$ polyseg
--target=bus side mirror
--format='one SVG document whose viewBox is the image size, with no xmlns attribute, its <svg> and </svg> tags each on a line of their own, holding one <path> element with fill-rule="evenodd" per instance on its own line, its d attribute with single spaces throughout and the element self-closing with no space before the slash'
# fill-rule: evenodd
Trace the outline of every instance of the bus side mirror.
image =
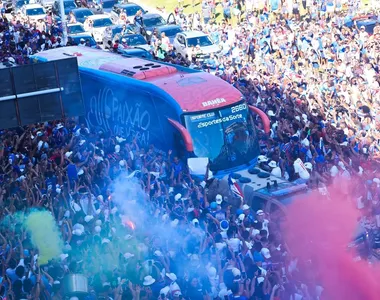
<svg viewBox="0 0 380 300">
<path fill-rule="evenodd" d="M 185 143 L 185 147 L 188 152 L 193 152 L 194 150 L 192 139 L 188 130 L 182 125 L 178 122 L 172 119 L 168 118 L 169 123 L 176 128 L 183 139 L 184 143 Z"/>
<path fill-rule="evenodd" d="M 253 105 L 248 105 L 249 110 L 250 108 L 251 113 L 258 114 L 262 121 L 264 126 L 264 132 L 267 134 L 271 133 L 270 132 L 270 120 L 266 113 L 256 107 L 252 106 Z"/>
</svg>

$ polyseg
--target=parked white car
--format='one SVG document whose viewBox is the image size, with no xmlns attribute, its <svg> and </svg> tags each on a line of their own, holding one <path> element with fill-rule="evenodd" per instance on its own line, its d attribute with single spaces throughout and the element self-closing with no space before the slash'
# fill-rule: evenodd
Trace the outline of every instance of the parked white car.
<svg viewBox="0 0 380 300">
<path fill-rule="evenodd" d="M 46 12 L 42 5 L 38 4 L 26 4 L 21 7 L 19 11 L 23 17 L 31 22 L 36 22 L 40 19 L 45 20 L 46 16 Z"/>
<path fill-rule="evenodd" d="M 206 34 L 200 31 L 185 31 L 177 34 L 173 42 L 173 46 L 176 52 L 180 54 L 183 57 L 187 57 L 190 59 L 193 51 L 193 49 L 197 49 L 197 53 L 200 53 L 200 60 L 203 60 L 209 58 L 211 54 L 217 54 L 220 52 L 220 48 L 218 45 L 214 44 L 210 37 Z"/>
<path fill-rule="evenodd" d="M 106 28 L 109 26 L 113 25 L 113 23 L 108 15 L 104 14 L 100 14 L 98 15 L 92 15 L 88 17 L 84 23 L 84 27 L 85 31 L 90 32 L 93 36 L 95 40 L 97 43 L 101 43 L 102 41 L 103 34 Z"/>
</svg>

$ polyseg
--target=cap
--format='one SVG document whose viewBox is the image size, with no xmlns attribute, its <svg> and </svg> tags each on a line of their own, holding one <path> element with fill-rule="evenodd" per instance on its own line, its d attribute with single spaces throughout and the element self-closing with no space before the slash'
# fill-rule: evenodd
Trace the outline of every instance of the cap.
<svg viewBox="0 0 380 300">
<path fill-rule="evenodd" d="M 235 278 L 242 275 L 241 274 L 241 273 L 239 269 L 237 268 L 232 268 L 232 273 L 234 277 Z"/>
<path fill-rule="evenodd" d="M 199 224 L 199 220 L 195 218 L 192 220 L 192 224 L 194 224 L 192 225 Z"/>
<path fill-rule="evenodd" d="M 215 200 L 217 204 L 221 204 L 223 200 L 223 199 L 222 195 L 218 194 L 217 194 L 215 198 Z"/>
<path fill-rule="evenodd" d="M 263 162 L 267 162 L 268 160 L 268 158 L 267 157 L 263 155 L 259 155 L 258 157 L 258 161 L 259 163 Z"/>
</svg>

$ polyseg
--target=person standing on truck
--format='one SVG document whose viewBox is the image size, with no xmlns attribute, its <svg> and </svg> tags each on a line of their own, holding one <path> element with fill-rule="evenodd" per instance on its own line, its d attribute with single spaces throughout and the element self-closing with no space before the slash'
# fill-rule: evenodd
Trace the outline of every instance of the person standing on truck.
<svg viewBox="0 0 380 300">
<path fill-rule="evenodd" d="M 263 210 L 258 210 L 256 213 L 257 220 L 262 224 L 262 230 L 266 230 L 269 236 L 269 220 L 265 219 L 265 214 Z"/>
<path fill-rule="evenodd" d="M 250 206 L 246 204 L 245 203 L 242 207 L 243 212 L 245 216 L 245 220 L 247 220 L 250 222 L 248 223 L 253 223 L 255 220 L 255 218 L 251 211 Z"/>
</svg>

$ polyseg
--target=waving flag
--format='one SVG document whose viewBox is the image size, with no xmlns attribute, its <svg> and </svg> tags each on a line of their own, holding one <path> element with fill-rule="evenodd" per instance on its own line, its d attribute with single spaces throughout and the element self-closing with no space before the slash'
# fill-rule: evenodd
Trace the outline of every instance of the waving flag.
<svg viewBox="0 0 380 300">
<path fill-rule="evenodd" d="M 233 179 L 230 173 L 228 180 L 229 185 L 231 190 L 233 194 L 241 199 L 243 199 L 243 194 L 240 187 L 234 178 Z"/>
</svg>

